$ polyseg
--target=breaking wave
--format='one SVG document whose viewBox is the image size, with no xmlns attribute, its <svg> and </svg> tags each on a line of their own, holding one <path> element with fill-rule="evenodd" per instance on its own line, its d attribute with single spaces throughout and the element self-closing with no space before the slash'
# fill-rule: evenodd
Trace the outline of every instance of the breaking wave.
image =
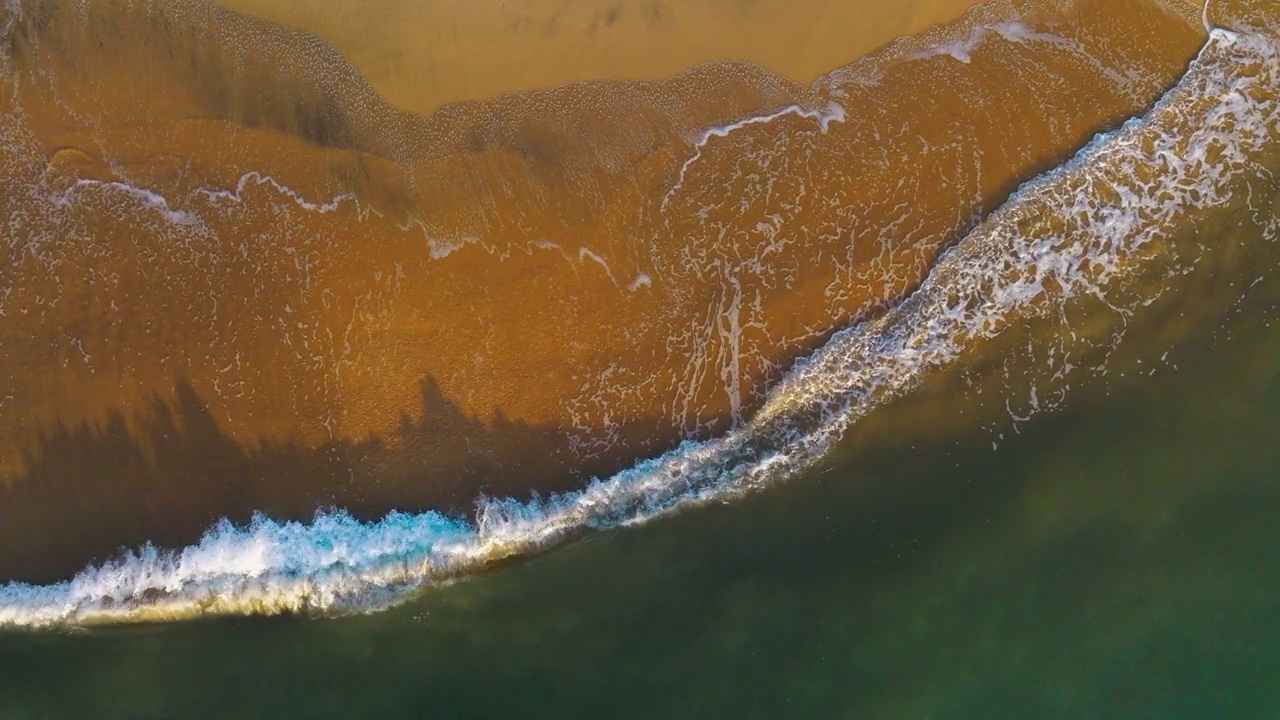
<svg viewBox="0 0 1280 720">
<path fill-rule="evenodd" d="M 752 420 L 715 440 L 692 442 L 575 492 L 529 501 L 485 498 L 471 521 L 433 513 L 392 513 L 379 522 L 362 523 L 341 512 L 318 515 L 311 524 L 279 523 L 260 516 L 247 526 L 215 525 L 198 544 L 174 552 L 145 547 L 58 584 L 39 586 L 16 583 L 0 587 L 0 625 L 27 626 L 144 621 L 224 614 L 304 612 L 325 615 L 375 611 L 403 602 L 434 585 L 458 579 L 505 559 L 541 551 L 585 532 L 641 523 L 677 509 L 730 499 L 787 479 L 816 464 L 851 425 L 883 404 L 906 394 L 935 372 L 960 366 L 989 352 L 997 340 L 1019 332 L 1036 348 L 1026 377 L 1006 377 L 1007 392 L 1020 395 L 1032 412 L 1053 406 L 1076 376 L 1119 341 L 1132 320 L 1176 278 L 1191 271 L 1224 240 L 1199 232 L 1218 218 L 1257 228 L 1250 238 L 1273 245 L 1276 232 L 1272 173 L 1280 168 L 1275 146 L 1280 135 L 1280 46 L 1268 35 L 1216 29 L 1182 81 L 1147 115 L 1095 140 L 1069 163 L 1033 181 L 940 259 L 921 288 L 881 318 L 843 330 L 787 374 Z"/>
</svg>

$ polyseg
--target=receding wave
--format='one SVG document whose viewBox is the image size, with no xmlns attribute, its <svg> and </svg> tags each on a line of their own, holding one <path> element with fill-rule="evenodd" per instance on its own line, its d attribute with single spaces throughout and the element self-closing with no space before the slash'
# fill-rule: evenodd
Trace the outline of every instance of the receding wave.
<svg viewBox="0 0 1280 720">
<path fill-rule="evenodd" d="M 843 330 L 786 374 L 751 420 L 716 439 L 690 443 L 577 491 L 531 502 L 485 499 L 471 522 L 434 514 L 393 513 L 379 522 L 361 523 L 343 514 L 323 514 L 307 525 L 258 518 L 246 527 L 218 524 L 198 544 L 176 552 L 143 549 L 53 585 L 10 584 L 0 589 L 0 623 L 24 626 L 179 618 L 209 614 L 304 612 L 335 614 L 381 609 L 507 558 L 542 550 L 584 532 L 639 523 L 683 507 L 731 498 L 784 480 L 819 461 L 852 424 L 938 373 L 988 356 L 1010 335 L 1028 338 L 1036 350 L 1024 373 L 1005 376 L 1003 390 L 1035 410 L 1051 406 L 1083 372 L 1097 367 L 1158 296 L 1216 256 L 1245 244 L 1271 248 L 1277 235 L 1275 173 L 1280 171 L 1280 45 L 1271 29 L 1215 30 L 1185 76 L 1147 115 L 1091 142 L 1075 159 L 1031 182 L 938 260 L 920 289 L 880 317 Z"/>
</svg>

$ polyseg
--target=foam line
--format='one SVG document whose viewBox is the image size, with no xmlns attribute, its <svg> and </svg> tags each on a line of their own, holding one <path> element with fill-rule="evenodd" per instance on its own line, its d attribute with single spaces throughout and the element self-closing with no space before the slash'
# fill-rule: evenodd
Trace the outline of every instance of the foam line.
<svg viewBox="0 0 1280 720">
<path fill-rule="evenodd" d="M 832 123 L 845 121 L 847 117 L 846 109 L 837 102 L 832 101 L 822 110 L 807 109 L 799 105 L 790 105 L 772 113 L 749 117 L 727 124 L 706 129 L 692 142 L 694 153 L 682 164 L 677 180 L 664 196 L 661 207 L 665 211 L 671 197 L 682 187 L 689 167 L 702 158 L 703 148 L 714 138 L 724 138 L 740 130 L 756 125 L 768 124 L 780 118 L 792 115 L 814 120 L 823 134 L 827 133 Z"/>
<path fill-rule="evenodd" d="M 310 524 L 280 523 L 258 517 L 246 528 L 220 522 L 198 544 L 172 553 L 147 547 L 55 585 L 0 585 L 0 625 L 25 626 L 147 621 L 215 614 L 305 612 L 323 615 L 373 611 L 403 602 L 435 584 L 458 579 L 502 559 L 544 550 L 579 533 L 640 523 L 679 508 L 728 499 L 791 478 L 817 462 L 850 426 L 885 402 L 909 392 L 931 371 L 951 365 L 1027 319 L 1056 324 L 1064 344 L 1077 336 L 1070 309 L 1128 314 L 1160 291 L 1127 281 L 1166 268 L 1173 260 L 1172 239 L 1198 217 L 1233 207 L 1241 182 L 1269 171 L 1258 160 L 1280 135 L 1280 54 L 1272 40 L 1216 30 L 1182 82 L 1145 117 L 1094 141 L 1071 162 L 1027 185 L 969 236 L 944 255 L 919 291 L 877 320 L 844 330 L 787 374 L 752 421 L 718 439 L 686 444 L 577 492 L 529 501 L 482 499 L 472 521 L 438 515 L 394 513 L 379 522 L 361 523 L 342 513 L 321 514 Z M 1116 296 L 1137 294 L 1123 307 Z"/>
</svg>

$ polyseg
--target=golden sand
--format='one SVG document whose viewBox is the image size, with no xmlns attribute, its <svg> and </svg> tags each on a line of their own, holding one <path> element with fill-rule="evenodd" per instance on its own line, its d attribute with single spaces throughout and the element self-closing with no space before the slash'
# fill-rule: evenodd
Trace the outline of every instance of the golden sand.
<svg viewBox="0 0 1280 720">
<path fill-rule="evenodd" d="M 424 113 L 451 101 L 484 99 L 505 92 L 550 87 L 578 80 L 664 78 L 706 61 L 750 60 L 802 85 L 894 39 L 958 17 L 978 0 L 698 0 L 551 0 L 543 3 L 526 0 L 334 0 L 218 0 L 219 6 L 311 32 L 331 42 L 380 93 L 400 107 Z"/>
<path fill-rule="evenodd" d="M 663 80 L 578 83 L 412 112 L 457 97 L 596 73 L 625 74 L 734 53 L 736 38 L 812 24 L 814 37 L 830 35 L 837 20 L 816 11 L 775 20 L 703 21 L 680 32 L 713 38 L 646 59 L 645 30 L 605 68 L 566 58 L 524 64 L 550 74 L 505 77 L 492 68 L 420 92 L 421 77 L 355 57 L 354 66 L 314 36 L 194 2 L 150 5 L 26 1 L 5 35 L 0 148 L 7 183 L 0 208 L 12 220 L 0 254 L 0 467 L 10 482 L 0 509 L 0 543 L 40 537 L 40 545 L 0 560 L 0 574 L 59 573 L 123 544 L 186 544 L 219 515 L 241 520 L 254 508 L 293 518 L 336 504 L 368 517 L 395 508 L 464 507 L 480 492 L 504 495 L 575 486 L 691 437 L 706 437 L 746 418 L 786 367 L 841 326 L 881 311 L 917 285 L 938 255 L 1027 178 L 1060 162 L 1092 135 L 1142 111 L 1176 80 L 1202 39 L 1195 15 L 1170 13 L 1148 0 L 1001 1 L 804 85 L 750 63 L 714 62 Z M 851 58 L 797 30 L 784 41 L 812 49 L 793 56 L 760 39 L 749 57 L 801 79 Z M 478 9 L 450 47 L 485 47 Z M 324 32 L 338 15 L 289 21 Z M 372 9 L 342 21 L 345 29 L 384 15 Z M 581 25 L 584 4 L 565 3 L 568 16 Z M 373 33 L 369 48 L 404 47 Z M 330 37 L 340 48 L 360 35 L 354 30 Z M 903 13 L 903 29 L 933 16 Z M 422 20 L 405 10 L 404 33 Z M 757 2 L 761 18 L 783 7 Z M 731 13 L 728 3 L 697 11 Z"/>
</svg>

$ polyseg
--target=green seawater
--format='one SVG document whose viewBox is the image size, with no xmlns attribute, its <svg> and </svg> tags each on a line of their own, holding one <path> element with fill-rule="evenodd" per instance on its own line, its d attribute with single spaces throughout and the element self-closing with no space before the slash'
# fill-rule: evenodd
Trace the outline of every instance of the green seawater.
<svg viewBox="0 0 1280 720">
<path fill-rule="evenodd" d="M 342 619 L 237 619 L 75 631 L 0 633 L 0 716 L 3 720 L 225 718 L 885 718 L 898 719 L 1275 718 L 1280 716 L 1280 319 L 1272 297 L 1243 303 L 1170 348 L 1150 347 L 1146 364 L 1081 384 L 1061 409 L 1019 424 L 917 438 L 906 431 L 856 433 L 827 464 L 809 475 L 736 503 L 685 511 L 640 527 L 597 534 L 547 554 L 441 589 L 390 612 Z M 887 407 L 874 418 L 882 428 L 909 420 L 907 409 Z"/>
</svg>

